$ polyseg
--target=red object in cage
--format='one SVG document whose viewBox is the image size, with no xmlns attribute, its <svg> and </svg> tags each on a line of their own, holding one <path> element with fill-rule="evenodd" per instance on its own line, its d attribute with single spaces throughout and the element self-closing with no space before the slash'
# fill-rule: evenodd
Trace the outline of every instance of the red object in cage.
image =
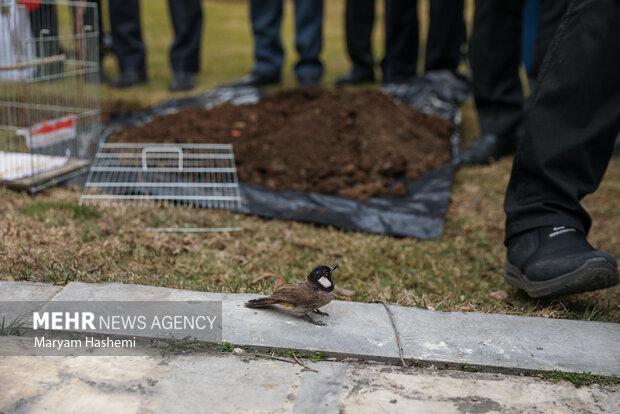
<svg viewBox="0 0 620 414">
<path fill-rule="evenodd" d="M 41 0 L 18 0 L 18 4 L 25 6 L 28 11 L 30 12 L 39 8 L 41 4 Z"/>
</svg>

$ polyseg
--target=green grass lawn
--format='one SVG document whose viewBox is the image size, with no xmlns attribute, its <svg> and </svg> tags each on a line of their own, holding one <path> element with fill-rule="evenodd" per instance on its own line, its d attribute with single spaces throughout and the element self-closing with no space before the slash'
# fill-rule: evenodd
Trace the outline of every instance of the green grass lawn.
<svg viewBox="0 0 620 414">
<path fill-rule="evenodd" d="M 252 285 L 251 281 L 265 272 L 281 273 L 287 282 L 299 281 L 317 264 L 340 265 L 334 276 L 336 284 L 356 292 L 351 300 L 366 301 L 382 299 L 403 305 L 448 311 L 474 311 L 620 322 L 620 288 L 547 300 L 534 300 L 504 283 L 501 276 L 505 250 L 502 243 L 504 219 L 502 204 L 512 160 L 506 159 L 491 166 L 460 168 L 455 177 L 451 201 L 442 237 L 432 241 L 364 234 L 328 227 L 234 215 L 230 213 L 195 209 L 159 210 L 77 207 L 80 191 L 74 188 L 52 188 L 33 196 L 0 188 L 0 279 L 41 281 L 62 284 L 72 281 L 133 283 L 210 291 L 268 293 L 273 287 L 273 278 Z M 249 72 L 252 62 L 252 48 L 247 3 L 243 1 L 205 1 L 206 28 L 203 34 L 202 70 L 198 79 L 201 91 L 230 81 Z M 103 87 L 103 104 L 134 103 L 145 106 L 176 96 L 165 89 L 171 76 L 167 54 L 172 36 L 165 0 L 144 0 L 142 5 L 145 36 L 148 48 L 149 84 L 119 92 Z M 600 189 L 584 201 L 594 220 L 590 241 L 596 246 L 620 258 L 620 159 L 616 158 L 611 163 Z M 343 0 L 326 1 L 325 45 L 323 56 L 327 66 L 326 83 L 348 70 L 343 37 Z M 211 234 L 175 234 L 144 231 L 154 220 L 173 220 L 185 221 L 235 222 L 244 229 L 240 232 Z M 294 64 L 291 6 L 287 1 L 287 15 L 283 29 L 288 53 L 284 81 L 285 86 L 295 86 L 290 65 Z M 463 133 L 465 142 L 471 142 L 478 132 L 475 111 L 470 101 L 463 106 Z M 375 37 L 377 56 L 381 56 L 381 37 L 379 29 Z M 112 72 L 116 64 L 108 57 L 105 67 Z"/>
</svg>

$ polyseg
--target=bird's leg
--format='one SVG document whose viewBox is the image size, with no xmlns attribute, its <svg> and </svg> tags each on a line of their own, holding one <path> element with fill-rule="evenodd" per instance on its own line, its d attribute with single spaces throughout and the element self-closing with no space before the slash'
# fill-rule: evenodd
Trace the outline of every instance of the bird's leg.
<svg viewBox="0 0 620 414">
<path fill-rule="evenodd" d="M 329 314 L 325 312 L 320 311 L 318 308 L 316 309 L 314 309 L 313 312 L 319 315 L 324 316 L 329 316 Z"/>
<path fill-rule="evenodd" d="M 305 319 L 309 322 L 315 325 L 320 326 L 325 326 L 327 325 L 323 322 L 319 320 L 320 321 L 316 321 L 311 318 L 306 314 L 304 314 L 304 319 Z"/>
</svg>

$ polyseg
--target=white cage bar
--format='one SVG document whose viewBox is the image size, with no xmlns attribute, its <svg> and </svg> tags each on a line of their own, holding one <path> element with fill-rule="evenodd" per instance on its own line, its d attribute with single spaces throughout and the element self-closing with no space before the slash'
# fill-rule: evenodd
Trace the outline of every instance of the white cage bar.
<svg viewBox="0 0 620 414">
<path fill-rule="evenodd" d="M 79 204 L 104 206 L 113 205 L 126 205 L 140 207 L 196 207 L 235 210 L 241 206 L 241 200 L 232 144 L 191 144 L 101 143 L 93 163 Z M 147 228 L 147 230 L 199 232 L 240 230 L 236 227 L 174 228 Z"/>
<path fill-rule="evenodd" d="M 88 145 L 97 140 L 101 129 L 99 29 L 97 4 L 91 2 L 48 0 L 37 2 L 22 2 L 14 0 L 0 0 L 0 183 L 34 192 L 87 170 L 89 163 L 87 152 Z"/>
</svg>

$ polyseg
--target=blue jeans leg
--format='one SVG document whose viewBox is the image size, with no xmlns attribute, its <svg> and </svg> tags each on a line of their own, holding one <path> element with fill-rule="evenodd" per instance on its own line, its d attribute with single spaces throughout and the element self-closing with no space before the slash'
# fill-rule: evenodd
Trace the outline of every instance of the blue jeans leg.
<svg viewBox="0 0 620 414">
<path fill-rule="evenodd" d="M 250 5 L 250 11 L 254 41 L 254 48 L 255 62 L 252 72 L 258 74 L 268 77 L 279 77 L 284 58 L 284 53 L 280 36 L 280 31 L 282 16 L 282 0 L 251 0 Z"/>
<path fill-rule="evenodd" d="M 323 6 L 323 0 L 295 0 L 296 48 L 299 54 L 299 59 L 294 69 L 295 73 L 298 78 L 305 77 L 310 77 L 318 79 L 322 77 L 324 69 L 319 57 L 322 47 Z"/>
</svg>

